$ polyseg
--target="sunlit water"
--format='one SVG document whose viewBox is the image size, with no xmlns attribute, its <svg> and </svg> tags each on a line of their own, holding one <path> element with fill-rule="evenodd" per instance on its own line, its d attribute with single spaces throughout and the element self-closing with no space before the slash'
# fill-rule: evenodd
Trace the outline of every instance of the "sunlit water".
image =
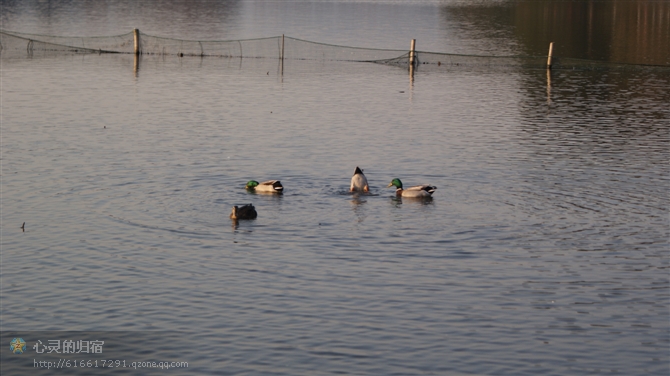
<svg viewBox="0 0 670 376">
<path fill-rule="evenodd" d="M 668 219 L 669 73 L 663 70 L 614 72 L 538 71 L 466 69 L 432 73 L 417 71 L 412 84 L 404 69 L 373 64 L 292 62 L 278 75 L 277 61 L 143 57 L 135 73 L 133 56 L 105 55 L 2 60 L 2 330 L 158 330 L 188 333 L 174 348 L 198 347 L 199 358 L 189 360 L 193 374 L 554 374 L 668 374 Z M 397 200 L 386 186 L 396 176 L 407 185 L 430 183 L 438 187 L 432 201 Z M 281 179 L 286 188 L 283 196 L 249 194 L 242 187 L 249 180 Z M 371 194 L 351 195 L 346 190 L 356 165 L 364 169 L 371 186 Z M 228 216 L 233 205 L 253 202 L 259 213 L 257 220 L 232 223 Z"/>
</svg>

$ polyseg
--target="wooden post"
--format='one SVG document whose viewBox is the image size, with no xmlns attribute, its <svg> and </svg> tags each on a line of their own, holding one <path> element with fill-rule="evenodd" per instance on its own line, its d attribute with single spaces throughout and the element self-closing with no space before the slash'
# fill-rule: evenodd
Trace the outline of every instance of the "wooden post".
<svg viewBox="0 0 670 376">
<path fill-rule="evenodd" d="M 409 63 L 410 67 L 414 67 L 415 63 L 415 45 L 416 39 L 412 39 L 411 42 L 411 44 L 409 56 Z"/>
<path fill-rule="evenodd" d="M 550 42 L 548 56 L 547 65 L 547 69 L 551 69 L 552 65 L 552 60 L 553 46 L 553 42 Z"/>
<path fill-rule="evenodd" d="M 138 29 L 133 29 L 134 39 L 134 51 L 135 55 L 139 55 L 140 53 L 140 34 Z"/>
<path fill-rule="evenodd" d="M 281 56 L 281 63 L 280 61 L 281 67 L 281 75 L 283 78 L 284 64 L 284 34 L 282 34 L 282 39 Z"/>
</svg>

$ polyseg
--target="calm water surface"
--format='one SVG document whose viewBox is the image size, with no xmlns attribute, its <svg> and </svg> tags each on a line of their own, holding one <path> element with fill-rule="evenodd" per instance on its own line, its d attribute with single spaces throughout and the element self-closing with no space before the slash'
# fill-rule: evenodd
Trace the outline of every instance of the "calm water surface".
<svg viewBox="0 0 670 376">
<path fill-rule="evenodd" d="M 156 330 L 186 333 L 172 349 L 199 348 L 180 359 L 190 361 L 189 374 L 515 374 L 668 374 L 668 335 L 668 186 L 670 73 L 664 69 L 616 71 L 523 71 L 472 69 L 416 73 L 412 84 L 404 69 L 373 64 L 292 62 L 278 76 L 277 61 L 143 57 L 136 72 L 132 55 L 2 59 L 2 330 Z M 385 186 L 396 176 L 407 185 L 429 183 L 438 187 L 432 201 L 397 200 Z M 248 179 L 281 179 L 287 190 L 279 196 L 249 194 L 242 188 Z M 348 181 L 356 165 L 364 169 L 372 187 L 369 195 L 348 195 Z M 254 203 L 260 217 L 234 225 L 228 217 L 233 204 Z M 389 4 L 346 3 L 361 12 Z M 71 28 L 52 16 L 46 18 L 60 30 Z M 240 2 L 238 12 L 249 18 L 249 2 Z M 291 3 L 306 13 L 312 5 Z"/>
</svg>

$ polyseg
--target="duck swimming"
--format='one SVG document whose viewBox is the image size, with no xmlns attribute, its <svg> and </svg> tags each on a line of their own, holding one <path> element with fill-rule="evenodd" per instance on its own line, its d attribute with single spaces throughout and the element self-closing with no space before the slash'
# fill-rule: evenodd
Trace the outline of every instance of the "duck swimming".
<svg viewBox="0 0 670 376">
<path fill-rule="evenodd" d="M 357 166 L 353 176 L 351 180 L 350 192 L 356 192 L 354 191 L 363 192 L 369 192 L 369 186 L 366 178 L 361 169 Z"/>
<path fill-rule="evenodd" d="M 254 180 L 250 180 L 246 185 L 246 189 L 252 191 L 266 193 L 282 193 L 284 188 L 279 180 L 270 180 L 260 183 Z"/>
<path fill-rule="evenodd" d="M 242 219 L 253 219 L 257 218 L 257 213 L 254 206 L 252 204 L 248 204 L 240 207 L 234 206 L 230 215 L 230 218 L 235 220 Z"/>
<path fill-rule="evenodd" d="M 401 180 L 395 177 L 387 187 L 396 186 L 396 197 L 422 198 L 427 198 L 432 197 L 432 193 L 437 189 L 435 186 L 427 185 L 420 185 L 409 187 L 404 190 Z"/>
</svg>

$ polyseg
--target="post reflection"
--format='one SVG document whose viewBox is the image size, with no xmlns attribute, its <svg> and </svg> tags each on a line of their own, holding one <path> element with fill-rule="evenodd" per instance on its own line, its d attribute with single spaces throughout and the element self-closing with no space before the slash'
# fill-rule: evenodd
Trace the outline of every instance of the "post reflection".
<svg viewBox="0 0 670 376">
<path fill-rule="evenodd" d="M 551 105 L 551 69 L 547 69 L 547 105 Z"/>
<path fill-rule="evenodd" d="M 133 69 L 134 77 L 137 78 L 138 78 L 140 65 L 140 54 L 134 54 L 134 62 Z"/>
</svg>

